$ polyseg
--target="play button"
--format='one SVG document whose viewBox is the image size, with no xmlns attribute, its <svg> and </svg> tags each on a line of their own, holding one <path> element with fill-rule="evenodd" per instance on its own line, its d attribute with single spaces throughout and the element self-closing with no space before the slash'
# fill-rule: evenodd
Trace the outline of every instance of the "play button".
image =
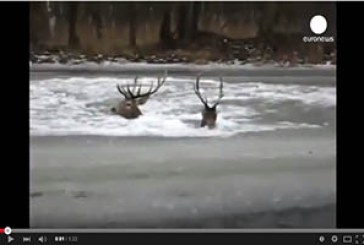
<svg viewBox="0 0 364 245">
<path fill-rule="evenodd" d="M 14 238 L 10 236 L 7 237 L 7 242 L 10 243 L 14 240 Z"/>
</svg>

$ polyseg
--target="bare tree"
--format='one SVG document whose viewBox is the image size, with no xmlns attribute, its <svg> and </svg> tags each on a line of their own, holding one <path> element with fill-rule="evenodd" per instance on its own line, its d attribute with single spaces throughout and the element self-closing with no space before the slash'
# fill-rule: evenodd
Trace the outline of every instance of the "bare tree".
<svg viewBox="0 0 364 245">
<path fill-rule="evenodd" d="M 265 41 L 271 37 L 273 33 L 273 29 L 277 21 L 279 12 L 278 9 L 278 3 L 276 2 L 268 2 L 263 4 L 262 4 L 259 9 L 260 15 L 258 22 L 258 37 Z"/>
<path fill-rule="evenodd" d="M 187 14 L 188 6 L 186 2 L 180 2 L 179 4 L 178 2 L 177 13 L 177 32 L 178 38 L 179 40 L 183 40 L 185 38 L 186 28 Z"/>
<path fill-rule="evenodd" d="M 160 31 L 159 33 L 160 43 L 164 46 L 168 47 L 169 49 L 172 45 L 173 41 L 173 35 L 171 31 L 171 14 L 172 10 L 171 6 L 166 6 L 165 10 L 164 8 L 163 17 L 161 23 Z"/>
<path fill-rule="evenodd" d="M 137 29 L 136 20 L 137 18 L 136 3 L 132 2 L 128 4 L 130 8 L 129 11 L 129 44 L 131 47 L 135 47 L 136 45 L 136 33 Z"/>
<path fill-rule="evenodd" d="M 99 3 L 89 3 L 91 6 L 90 12 L 92 23 L 95 29 L 97 39 L 102 39 L 103 35 L 102 34 L 103 23 L 101 11 L 103 5 Z"/>
<path fill-rule="evenodd" d="M 181 2 L 178 7 L 177 10 L 177 28 L 178 38 L 179 40 L 185 42 L 183 43 L 188 43 L 196 38 L 198 33 L 198 27 L 199 17 L 201 9 L 201 3 L 199 2 Z"/>
<path fill-rule="evenodd" d="M 37 47 L 38 45 L 43 43 L 48 40 L 50 36 L 49 23 L 49 18 L 48 13 L 47 6 L 46 2 L 31 2 L 30 5 L 30 40 L 31 44 L 33 47 Z"/>
<path fill-rule="evenodd" d="M 77 19 L 79 3 L 77 2 L 68 2 L 69 18 L 69 33 L 68 31 L 69 36 L 68 43 L 70 47 L 74 48 L 78 48 L 80 44 L 80 42 L 79 37 L 78 37 L 76 28 L 77 24 Z"/>
</svg>

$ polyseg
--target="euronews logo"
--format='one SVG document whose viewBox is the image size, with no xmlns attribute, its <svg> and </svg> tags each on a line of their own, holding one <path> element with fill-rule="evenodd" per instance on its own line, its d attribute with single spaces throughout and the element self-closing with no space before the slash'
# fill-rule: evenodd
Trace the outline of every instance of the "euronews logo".
<svg viewBox="0 0 364 245">
<path fill-rule="evenodd" d="M 304 36 L 303 39 L 304 42 L 315 42 L 313 43 L 320 42 L 334 42 L 334 37 L 332 36 L 322 36 L 322 34 L 324 34 L 327 29 L 328 25 L 327 21 L 325 17 L 321 15 L 315 15 L 317 16 L 313 16 L 310 21 L 310 28 L 313 33 L 317 35 L 313 36 Z"/>
</svg>

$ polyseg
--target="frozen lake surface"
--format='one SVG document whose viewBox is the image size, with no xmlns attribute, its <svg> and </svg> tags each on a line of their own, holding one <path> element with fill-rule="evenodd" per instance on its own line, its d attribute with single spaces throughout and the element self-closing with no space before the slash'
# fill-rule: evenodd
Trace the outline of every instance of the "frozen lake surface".
<svg viewBox="0 0 364 245">
<path fill-rule="evenodd" d="M 336 80 L 334 67 L 295 68 L 202 66 L 205 74 L 201 84 L 209 98 L 217 98 L 218 77 L 214 76 L 217 71 L 224 77 L 224 97 L 218 108 L 218 125 L 215 130 L 201 129 L 199 125 L 202 106 L 192 89 L 198 66 L 144 66 L 142 70 L 138 66 L 99 72 L 95 68 L 85 67 L 76 71 L 62 67 L 32 67 L 30 87 L 31 181 L 31 225 L 35 227 L 121 227 L 126 228 L 151 227 L 176 228 L 180 227 L 263 228 L 286 227 L 335 227 L 336 171 Z M 127 120 L 110 113 L 110 109 L 121 99 L 114 85 L 131 82 L 136 74 L 140 74 L 140 80 L 147 85 L 166 69 L 168 70 L 167 83 L 141 107 L 143 116 L 135 120 Z"/>
<path fill-rule="evenodd" d="M 335 77 L 326 74 L 312 75 L 308 72 L 303 76 L 286 75 L 284 70 L 277 76 L 257 76 L 261 69 L 252 77 L 245 75 L 246 70 L 240 71 L 241 76 L 227 76 L 224 80 L 224 92 L 225 96 L 219 106 L 218 126 L 216 130 L 202 129 L 198 127 L 201 114 L 202 104 L 193 92 L 195 77 L 188 76 L 169 75 L 165 84 L 145 105 L 141 106 L 143 116 L 137 120 L 131 120 L 124 119 L 110 113 L 110 108 L 117 104 L 123 97 L 116 91 L 116 84 L 124 84 L 133 81 L 133 76 L 128 74 L 96 75 L 83 74 L 60 76 L 55 73 L 44 75 L 41 71 L 31 76 L 30 91 L 30 123 L 32 135 L 97 135 L 120 136 L 155 136 L 178 137 L 229 136 L 246 132 L 273 130 L 287 128 L 304 128 L 331 127 L 335 125 L 336 96 Z M 218 88 L 218 77 L 205 77 L 202 81 L 203 90 L 211 102 L 217 98 Z M 156 76 L 140 76 L 140 81 L 148 86 L 152 81 L 156 82 Z"/>
</svg>

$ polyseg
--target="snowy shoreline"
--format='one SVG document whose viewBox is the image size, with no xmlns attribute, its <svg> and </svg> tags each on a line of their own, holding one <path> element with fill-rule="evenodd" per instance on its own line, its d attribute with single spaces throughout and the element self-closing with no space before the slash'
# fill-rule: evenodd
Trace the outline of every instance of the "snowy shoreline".
<svg viewBox="0 0 364 245">
<path fill-rule="evenodd" d="M 336 65 L 326 64 L 312 65 L 312 64 L 292 66 L 281 66 L 277 64 L 253 64 L 255 63 L 241 64 L 237 63 L 233 64 L 212 62 L 208 64 L 201 65 L 190 63 L 166 64 L 152 64 L 144 62 L 128 62 L 122 63 L 106 61 L 99 64 L 92 62 L 86 62 L 79 64 L 44 63 L 29 63 L 30 72 L 51 71 L 81 71 L 85 70 L 93 71 L 91 70 L 101 71 L 119 71 L 119 70 L 143 69 L 147 68 L 151 70 L 159 70 L 163 69 L 199 71 L 203 70 L 216 69 L 241 70 L 273 70 L 271 69 L 280 70 L 305 70 L 309 69 L 320 70 L 336 70 Z"/>
<path fill-rule="evenodd" d="M 181 77 L 194 77 L 198 74 L 205 76 L 215 77 L 222 76 L 226 82 L 228 78 L 232 82 L 233 76 L 237 82 L 243 81 L 263 80 L 269 82 L 278 80 L 283 82 L 289 78 L 299 78 L 294 81 L 304 84 L 315 83 L 336 85 L 336 65 L 302 65 L 291 67 L 283 67 L 272 64 L 267 64 L 259 66 L 252 64 L 227 64 L 213 63 L 205 65 L 187 64 L 167 64 L 127 63 L 123 64 L 119 63 L 107 62 L 99 64 L 90 62 L 78 65 L 56 64 L 32 64 L 29 66 L 31 79 L 49 79 L 53 77 L 66 77 L 81 76 L 85 77 L 89 76 L 93 77 L 98 76 L 110 77 L 111 76 L 159 76 L 168 71 L 168 76 Z"/>
</svg>

